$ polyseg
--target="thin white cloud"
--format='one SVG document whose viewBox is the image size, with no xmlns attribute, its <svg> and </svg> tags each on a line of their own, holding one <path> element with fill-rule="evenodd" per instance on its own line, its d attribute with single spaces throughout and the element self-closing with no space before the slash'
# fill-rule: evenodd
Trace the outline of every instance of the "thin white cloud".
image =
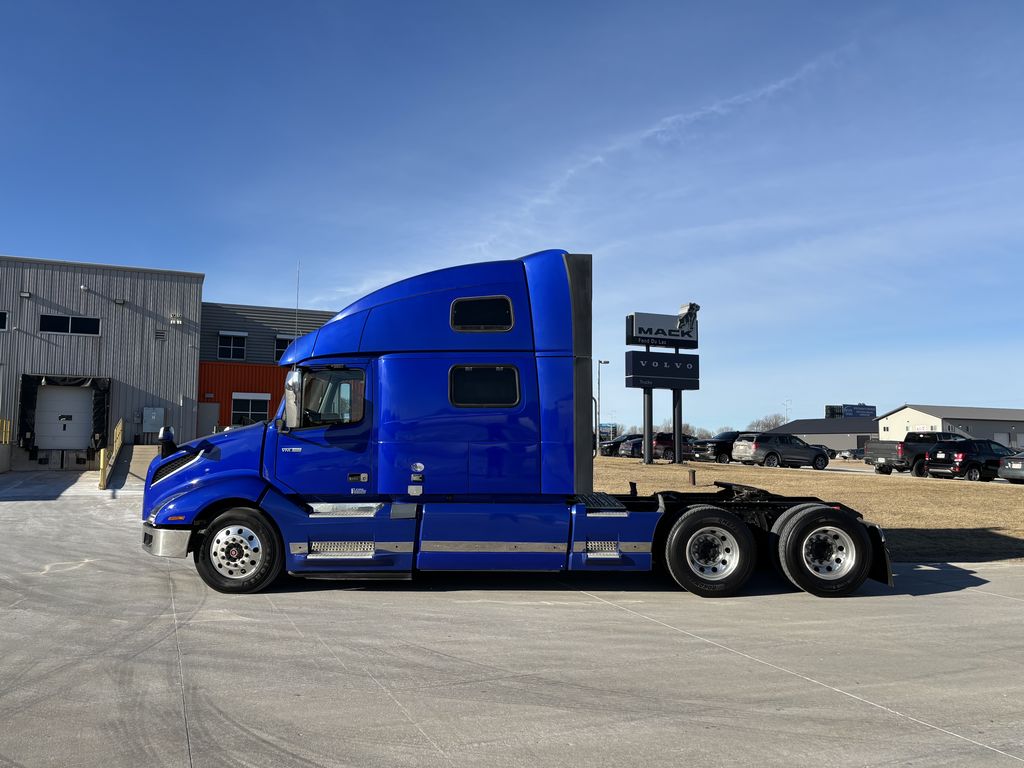
<svg viewBox="0 0 1024 768">
<path fill-rule="evenodd" d="M 777 97 L 811 78 L 823 70 L 833 67 L 853 48 L 851 43 L 819 56 L 804 64 L 793 73 L 762 86 L 727 97 L 697 109 L 665 116 L 651 125 L 611 141 L 598 151 L 570 165 L 541 191 L 530 198 L 515 213 L 508 217 L 486 238 L 476 243 L 473 247 L 487 256 L 491 253 L 493 245 L 504 235 L 514 229 L 521 230 L 524 221 L 532 218 L 538 210 L 556 204 L 575 181 L 589 171 L 606 165 L 611 157 L 640 148 L 653 141 L 663 145 L 679 139 L 687 128 L 704 121 L 725 117 L 745 107 Z"/>
</svg>

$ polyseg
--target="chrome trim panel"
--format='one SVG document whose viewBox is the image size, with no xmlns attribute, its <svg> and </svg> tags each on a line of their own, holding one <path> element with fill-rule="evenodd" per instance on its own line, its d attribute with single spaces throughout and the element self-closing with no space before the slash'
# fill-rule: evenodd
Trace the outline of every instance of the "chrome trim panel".
<svg viewBox="0 0 1024 768">
<path fill-rule="evenodd" d="M 374 517 L 385 505 L 381 503 L 373 504 L 361 503 L 311 503 L 307 505 L 314 511 L 309 516 L 317 518 L 367 518 Z"/>
<path fill-rule="evenodd" d="M 626 510 L 592 510 L 588 509 L 586 512 L 587 517 L 624 518 L 629 517 L 629 512 Z"/>
<path fill-rule="evenodd" d="M 406 503 L 393 503 L 391 507 L 391 519 L 416 519 L 418 506 L 419 505 Z"/>
<path fill-rule="evenodd" d="M 294 555 L 301 554 L 308 554 L 308 544 L 305 542 L 289 542 L 289 549 L 290 553 Z"/>
<path fill-rule="evenodd" d="M 554 553 L 565 552 L 567 544 L 559 542 L 531 542 L 445 541 L 424 541 L 421 545 L 421 551 L 428 552 L 473 553 L 479 552 L 494 553 L 512 553 L 516 552 L 529 553 Z"/>
<path fill-rule="evenodd" d="M 188 553 L 188 546 L 192 533 L 191 529 L 185 528 L 172 529 L 166 528 L 157 528 L 144 521 L 143 526 L 143 549 L 155 556 L 164 557 L 185 558 Z"/>
</svg>

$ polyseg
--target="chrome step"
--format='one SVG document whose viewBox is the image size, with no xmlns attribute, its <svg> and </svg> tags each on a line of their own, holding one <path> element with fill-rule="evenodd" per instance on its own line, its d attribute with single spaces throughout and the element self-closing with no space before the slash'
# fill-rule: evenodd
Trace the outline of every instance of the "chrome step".
<svg viewBox="0 0 1024 768">
<path fill-rule="evenodd" d="M 310 542 L 307 560 L 332 560 L 373 559 L 375 555 L 374 541 L 320 541 L 322 542 Z"/>
</svg>

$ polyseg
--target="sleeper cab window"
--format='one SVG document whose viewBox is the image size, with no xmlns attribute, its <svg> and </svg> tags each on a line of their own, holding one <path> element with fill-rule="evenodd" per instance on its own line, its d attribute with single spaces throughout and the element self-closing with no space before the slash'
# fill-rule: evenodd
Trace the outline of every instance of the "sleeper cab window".
<svg viewBox="0 0 1024 768">
<path fill-rule="evenodd" d="M 450 369 L 449 391 L 451 403 L 457 407 L 476 408 L 503 408 L 516 406 L 520 400 L 518 369 L 512 366 L 474 365 L 472 366 L 455 366 Z"/>
<path fill-rule="evenodd" d="M 464 332 L 502 332 L 511 330 L 513 326 L 513 317 L 511 301 L 507 296 L 488 296 L 484 297 L 461 298 L 453 301 L 451 309 L 451 326 L 453 330 Z"/>
<path fill-rule="evenodd" d="M 364 371 L 357 369 L 333 370 L 312 371 L 305 374 L 302 401 L 302 427 L 312 427 L 352 424 L 362 420 L 364 411 Z"/>
</svg>

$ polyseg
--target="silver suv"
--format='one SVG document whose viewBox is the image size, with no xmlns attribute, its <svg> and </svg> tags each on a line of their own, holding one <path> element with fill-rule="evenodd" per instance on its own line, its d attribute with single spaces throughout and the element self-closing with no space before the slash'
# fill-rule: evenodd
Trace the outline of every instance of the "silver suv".
<svg viewBox="0 0 1024 768">
<path fill-rule="evenodd" d="M 795 435 L 774 433 L 740 433 L 733 446 L 733 460 L 748 464 L 758 464 L 768 467 L 790 466 L 797 467 L 809 465 L 818 470 L 824 470 L 829 462 L 828 453 L 819 447 L 808 444 Z"/>
</svg>

